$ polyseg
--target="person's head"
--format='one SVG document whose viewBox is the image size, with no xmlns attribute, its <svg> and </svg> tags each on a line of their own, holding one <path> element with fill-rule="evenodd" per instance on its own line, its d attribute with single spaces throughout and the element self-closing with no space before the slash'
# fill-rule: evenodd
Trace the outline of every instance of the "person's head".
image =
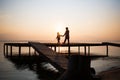
<svg viewBox="0 0 120 80">
<path fill-rule="evenodd" d="M 68 27 L 66 27 L 66 30 L 68 30 Z"/>
</svg>

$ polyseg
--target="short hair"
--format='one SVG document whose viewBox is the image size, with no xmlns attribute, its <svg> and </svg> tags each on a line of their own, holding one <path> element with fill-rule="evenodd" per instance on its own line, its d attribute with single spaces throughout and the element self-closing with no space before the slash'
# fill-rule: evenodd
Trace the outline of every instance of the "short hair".
<svg viewBox="0 0 120 80">
<path fill-rule="evenodd" d="M 68 29 L 68 27 L 65 28 Z"/>
</svg>

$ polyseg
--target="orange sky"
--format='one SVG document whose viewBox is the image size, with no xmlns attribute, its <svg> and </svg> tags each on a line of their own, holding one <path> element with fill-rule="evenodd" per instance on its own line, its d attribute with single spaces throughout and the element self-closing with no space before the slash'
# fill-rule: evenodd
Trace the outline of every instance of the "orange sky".
<svg viewBox="0 0 120 80">
<path fill-rule="evenodd" d="M 120 14 L 120 1 L 118 0 L 70 0 L 22 0 L 1 0 L 0 3 L 0 40 L 48 40 L 56 41 L 56 35 L 58 30 L 62 34 L 64 34 L 65 28 L 67 26 L 69 27 L 70 33 L 70 37 L 71 41 L 108 41 L 106 40 L 111 41 L 115 40 L 120 41 Z"/>
</svg>

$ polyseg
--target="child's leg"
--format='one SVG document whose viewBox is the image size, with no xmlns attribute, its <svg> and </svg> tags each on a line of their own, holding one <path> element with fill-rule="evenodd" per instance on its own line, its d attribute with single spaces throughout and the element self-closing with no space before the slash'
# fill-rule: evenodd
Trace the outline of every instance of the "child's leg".
<svg viewBox="0 0 120 80">
<path fill-rule="evenodd" d="M 60 39 L 58 39 L 58 43 L 60 43 Z"/>
</svg>

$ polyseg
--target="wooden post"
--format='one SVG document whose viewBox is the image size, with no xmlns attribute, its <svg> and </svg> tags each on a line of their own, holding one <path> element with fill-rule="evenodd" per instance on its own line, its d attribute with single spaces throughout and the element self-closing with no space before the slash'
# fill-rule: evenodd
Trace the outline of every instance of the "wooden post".
<svg viewBox="0 0 120 80">
<path fill-rule="evenodd" d="M 4 50 L 3 48 L 4 53 L 3 51 L 5 57 L 6 53 L 5 54 L 6 47 L 4 43 L 4 45 Z"/>
<path fill-rule="evenodd" d="M 56 53 L 56 46 L 54 46 L 54 50 Z"/>
<path fill-rule="evenodd" d="M 31 54 L 31 47 L 29 45 L 29 57 Z"/>
<path fill-rule="evenodd" d="M 86 46 L 84 46 L 84 51 L 86 57 Z"/>
<path fill-rule="evenodd" d="M 78 46 L 78 54 L 80 54 L 80 46 Z"/>
<path fill-rule="evenodd" d="M 70 44 L 68 42 L 68 56 L 70 56 Z"/>
<path fill-rule="evenodd" d="M 19 46 L 19 56 L 21 56 L 21 46 Z"/>
<path fill-rule="evenodd" d="M 10 47 L 10 56 L 12 56 L 12 44 Z"/>
<path fill-rule="evenodd" d="M 8 45 L 6 45 L 6 56 L 8 56 Z"/>
<path fill-rule="evenodd" d="M 106 54 L 108 57 L 108 45 L 106 45 Z"/>
<path fill-rule="evenodd" d="M 88 46 L 88 54 L 90 57 L 90 46 Z"/>
</svg>

